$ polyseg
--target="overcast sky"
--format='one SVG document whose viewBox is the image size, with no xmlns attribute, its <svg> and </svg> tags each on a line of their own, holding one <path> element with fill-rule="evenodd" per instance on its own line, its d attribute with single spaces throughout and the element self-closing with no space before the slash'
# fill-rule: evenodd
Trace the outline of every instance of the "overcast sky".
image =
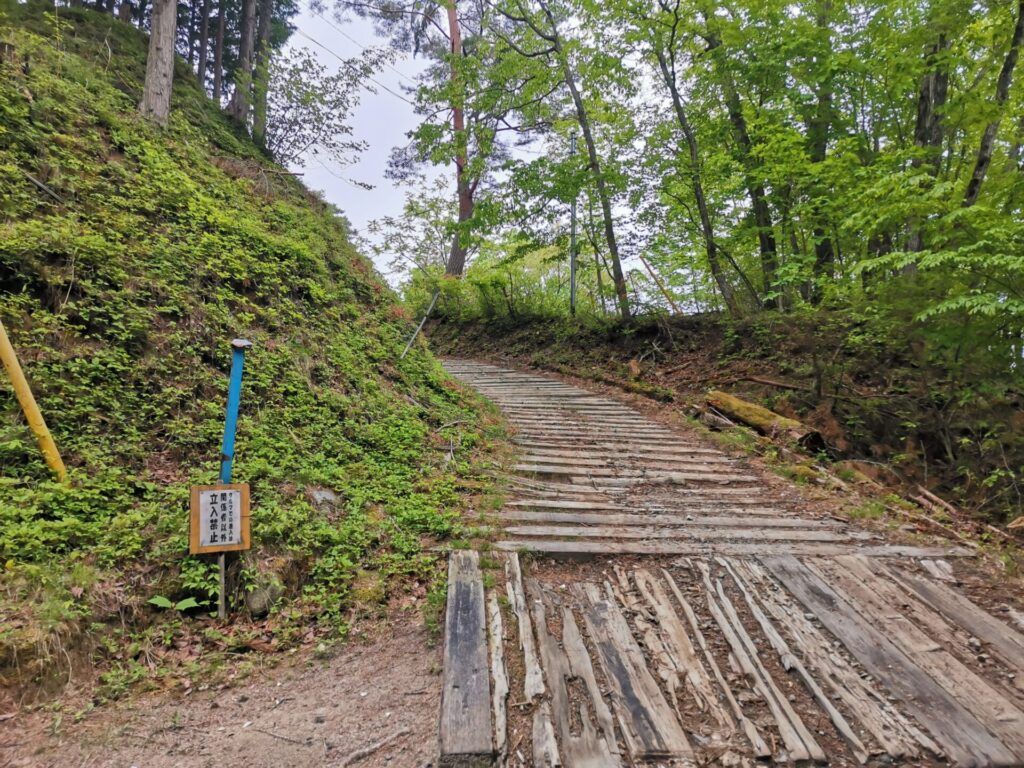
<svg viewBox="0 0 1024 768">
<path fill-rule="evenodd" d="M 391 68 L 385 67 L 372 77 L 399 96 L 372 84 L 377 93 L 363 91 L 360 104 L 353 117 L 354 138 L 367 142 L 368 148 L 356 163 L 342 168 L 325 159 L 309 158 L 302 170 L 305 184 L 312 189 L 323 191 L 327 199 L 339 207 L 361 235 L 366 236 L 367 222 L 386 215 L 400 215 L 405 192 L 384 176 L 392 147 L 408 144 L 407 135 L 419 122 L 412 106 L 398 96 L 412 100 L 402 88 L 412 86 L 415 76 L 426 66 L 424 61 L 404 54 Z M 386 42 L 375 36 L 371 23 L 360 18 L 338 23 L 329 11 L 320 16 L 315 14 L 300 0 L 302 11 L 292 20 L 298 31 L 290 38 L 289 45 L 310 50 L 332 73 L 342 67 L 338 57 L 347 59 L 359 54 L 362 46 L 382 46 Z M 377 260 L 378 269 L 385 275 L 387 257 Z M 354 186 L 353 181 L 374 185 L 370 191 Z M 386 275 L 393 283 L 396 275 Z M 448 169 L 437 169 L 438 174 Z"/>
</svg>

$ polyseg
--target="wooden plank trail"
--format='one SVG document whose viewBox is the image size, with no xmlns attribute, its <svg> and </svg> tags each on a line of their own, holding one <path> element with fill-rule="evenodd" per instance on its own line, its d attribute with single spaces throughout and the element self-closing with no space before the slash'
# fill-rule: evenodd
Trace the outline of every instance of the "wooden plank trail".
<svg viewBox="0 0 1024 768">
<path fill-rule="evenodd" d="M 517 431 L 520 454 L 507 475 L 508 501 L 493 517 L 497 538 L 486 560 L 468 551 L 450 554 L 441 717 L 441 766 L 588 767 L 782 764 L 1024 766 L 1024 635 L 975 604 L 956 586 L 957 560 L 973 554 L 957 546 L 901 546 L 832 518 L 804 518 L 779 493 L 768 494 L 757 475 L 735 459 L 644 417 L 625 405 L 550 378 L 468 361 L 447 361 L 446 368 L 500 405 Z M 584 560 L 578 567 L 518 557 L 523 551 Z M 484 570 L 496 576 L 487 594 Z"/>
</svg>

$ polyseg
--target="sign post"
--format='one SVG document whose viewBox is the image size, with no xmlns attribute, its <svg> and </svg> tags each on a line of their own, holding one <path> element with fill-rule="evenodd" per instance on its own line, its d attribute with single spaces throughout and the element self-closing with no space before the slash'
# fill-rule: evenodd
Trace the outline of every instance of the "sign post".
<svg viewBox="0 0 1024 768">
<path fill-rule="evenodd" d="M 234 339 L 231 343 L 233 349 L 224 433 L 223 437 L 219 485 L 193 487 L 191 496 L 190 553 L 218 553 L 219 586 L 218 615 L 221 620 L 227 619 L 226 552 L 247 550 L 250 546 L 249 507 L 249 485 L 231 483 L 237 425 L 245 351 L 253 345 L 248 340 Z"/>
</svg>

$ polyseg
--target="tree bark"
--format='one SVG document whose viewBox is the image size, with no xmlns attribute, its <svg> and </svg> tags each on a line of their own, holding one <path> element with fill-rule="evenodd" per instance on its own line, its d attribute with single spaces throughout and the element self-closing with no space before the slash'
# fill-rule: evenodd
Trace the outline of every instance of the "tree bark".
<svg viewBox="0 0 1024 768">
<path fill-rule="evenodd" d="M 703 13 L 706 27 L 705 39 L 710 53 L 718 52 L 714 59 L 723 88 L 726 108 L 736 141 L 741 151 L 746 185 L 751 202 L 752 212 L 757 232 L 765 294 L 778 293 L 773 303 L 782 308 L 782 297 L 777 284 L 778 255 L 772 220 L 763 183 L 757 179 L 758 163 L 754 155 L 752 142 L 743 112 L 742 105 L 731 74 L 721 62 L 721 39 L 711 27 L 709 14 L 705 9 Z M 766 305 L 771 303 L 766 299 Z"/>
<path fill-rule="evenodd" d="M 453 135 L 456 147 L 455 158 L 458 205 L 458 221 L 456 230 L 453 235 L 451 248 L 446 265 L 446 275 L 460 277 L 464 272 L 468 249 L 464 230 L 474 213 L 474 185 L 468 177 L 468 136 L 466 131 L 464 105 L 462 101 L 462 93 L 458 87 L 454 87 L 451 106 L 453 118 Z M 457 14 L 457 0 L 448 0 L 446 5 L 450 44 L 451 64 L 450 78 L 453 86 L 457 86 L 459 77 L 458 62 L 463 53 L 462 48 L 461 29 Z"/>
<path fill-rule="evenodd" d="M 196 0 L 189 0 L 188 7 L 188 19 L 187 42 L 188 49 L 187 56 L 187 60 L 190 68 L 194 67 L 195 61 L 195 50 L 197 37 L 196 16 Z"/>
<path fill-rule="evenodd" d="M 810 162 L 816 165 L 823 163 L 827 156 L 828 139 L 832 124 L 834 94 L 830 70 L 826 66 L 826 73 L 816 87 L 816 102 L 814 111 L 808 124 L 808 136 L 810 143 Z M 834 276 L 835 252 L 834 245 L 823 224 L 820 202 L 823 191 L 817 188 L 814 193 L 816 199 L 813 208 L 815 220 L 813 234 L 815 245 L 814 283 L 810 292 L 812 303 L 819 304 L 823 296 L 822 281 L 831 281 Z M 832 46 L 829 22 L 832 0 L 823 0 L 818 7 L 815 21 L 818 29 L 825 37 L 821 55 L 828 56 Z"/>
<path fill-rule="evenodd" d="M 942 111 L 946 103 L 948 90 L 948 68 L 942 56 L 949 47 L 948 38 L 943 31 L 934 45 L 930 47 L 925 56 L 928 67 L 920 83 L 914 134 L 915 145 L 924 150 L 923 157 L 914 157 L 911 167 L 918 168 L 925 166 L 932 178 L 937 175 L 939 168 L 938 162 L 943 142 L 943 130 Z M 910 223 L 910 235 L 908 241 L 908 252 L 921 252 L 924 248 L 923 235 L 919 221 L 913 219 Z M 914 265 L 910 266 L 909 272 L 914 270 Z"/>
<path fill-rule="evenodd" d="M 155 0 L 152 16 L 150 37 L 143 94 L 139 107 L 140 114 L 165 127 L 169 119 L 170 101 L 173 81 L 177 12 L 176 0 Z"/>
<path fill-rule="evenodd" d="M 133 15 L 133 11 L 131 3 L 126 0 L 121 3 L 118 9 L 118 19 L 125 23 L 130 23 Z"/>
<path fill-rule="evenodd" d="M 269 71 L 271 53 L 270 42 L 271 21 L 274 9 L 274 0 L 260 0 L 259 17 L 257 29 L 257 51 L 253 79 L 253 126 L 252 133 L 255 143 L 262 149 L 266 149 L 267 107 Z"/>
<path fill-rule="evenodd" d="M 222 97 L 223 67 L 223 57 L 225 41 L 226 21 L 226 8 L 227 0 L 218 0 L 218 19 L 216 36 L 214 48 L 212 99 L 220 106 Z"/>
<path fill-rule="evenodd" d="M 240 40 L 238 65 L 234 75 L 234 90 L 227 112 L 237 121 L 243 125 L 247 125 L 251 104 L 252 80 L 256 25 L 256 0 L 242 0 L 242 13 L 240 29 L 241 33 Z"/>
<path fill-rule="evenodd" d="M 201 14 L 199 48 L 198 56 L 197 77 L 200 86 L 205 93 L 206 85 L 206 76 L 208 65 L 209 40 L 211 5 L 211 0 L 203 0 Z"/>
<path fill-rule="evenodd" d="M 721 266 L 700 173 L 700 161 L 696 137 L 685 111 L 678 88 L 674 70 L 674 64 L 670 67 L 666 54 L 660 43 L 656 43 L 655 51 L 665 83 L 670 93 L 677 120 L 687 143 L 689 153 L 692 189 L 698 210 L 708 263 L 715 283 L 730 314 L 736 316 L 739 312 L 739 306 L 731 284 L 725 276 Z"/>
<path fill-rule="evenodd" d="M 977 201 L 991 161 L 993 148 L 1001 120 L 1003 108 L 1008 99 L 1010 87 L 1024 33 L 1024 0 L 1019 3 L 1017 18 L 1009 49 L 998 77 L 995 96 L 995 101 L 998 111 L 995 118 L 987 124 L 982 136 L 974 168 L 966 189 L 963 206 L 968 208 Z"/>
</svg>

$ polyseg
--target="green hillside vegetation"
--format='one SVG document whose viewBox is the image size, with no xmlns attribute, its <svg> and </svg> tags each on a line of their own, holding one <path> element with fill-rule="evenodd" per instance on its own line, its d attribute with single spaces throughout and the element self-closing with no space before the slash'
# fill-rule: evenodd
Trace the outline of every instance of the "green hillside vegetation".
<svg viewBox="0 0 1024 768">
<path fill-rule="evenodd" d="M 97 11 L 8 7 L 0 29 L 3 51 L 0 76 L 0 313 L 71 473 L 67 486 L 51 480 L 6 380 L 0 388 L 0 542 L 3 594 L 0 611 L 0 684 L 52 673 L 66 679 L 71 658 L 103 670 L 106 696 L 178 664 L 188 671 L 259 645 L 275 649 L 344 631 L 356 609 L 386 602 L 396 590 L 413 590 L 428 603 L 436 569 L 431 543 L 457 534 L 469 494 L 485 492 L 486 439 L 465 397 L 420 345 L 398 360 L 412 323 L 368 261 L 353 249 L 344 217 L 269 162 L 198 88 L 183 62 L 177 63 L 170 128 L 163 132 L 136 116 L 146 58 L 146 38 L 133 28 Z M 254 341 L 246 366 L 234 480 L 251 484 L 253 550 L 241 560 L 241 589 L 278 578 L 285 597 L 267 619 L 226 628 L 207 618 L 217 583 L 214 562 L 187 556 L 188 486 L 216 481 L 232 337 Z M 185 614 L 147 604 L 153 596 L 200 603 Z M 337 496 L 316 502 L 313 492 L 326 489 Z"/>
</svg>

